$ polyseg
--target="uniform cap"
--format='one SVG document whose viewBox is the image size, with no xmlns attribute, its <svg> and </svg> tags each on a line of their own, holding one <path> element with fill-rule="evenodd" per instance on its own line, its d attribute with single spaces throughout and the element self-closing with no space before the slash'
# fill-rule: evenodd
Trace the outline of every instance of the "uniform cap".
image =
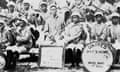
<svg viewBox="0 0 120 72">
<path fill-rule="evenodd" d="M 74 12 L 73 12 L 71 16 L 77 15 L 77 16 L 81 17 L 80 13 L 76 11 Z"/>
<path fill-rule="evenodd" d="M 8 7 L 11 6 L 15 6 L 15 3 L 13 2 L 9 2 L 7 5 Z"/>
<path fill-rule="evenodd" d="M 120 7 L 120 2 L 118 3 L 117 3 L 115 7 L 117 8 Z"/>
<path fill-rule="evenodd" d="M 101 12 L 97 12 L 96 11 L 95 16 L 98 15 L 102 15 L 103 17 L 103 13 Z"/>
<path fill-rule="evenodd" d="M 96 10 L 96 8 L 92 6 L 89 6 L 86 8 L 94 11 Z"/>
<path fill-rule="evenodd" d="M 24 0 L 23 3 L 25 4 L 26 3 L 31 4 L 30 0 Z"/>
<path fill-rule="evenodd" d="M 115 16 L 120 17 L 120 15 L 117 13 L 115 12 L 111 14 L 110 17 L 114 17 Z"/>
<path fill-rule="evenodd" d="M 40 5 L 47 5 L 47 3 L 45 2 L 41 2 Z"/>
<path fill-rule="evenodd" d="M 57 5 L 56 4 L 52 4 L 51 3 L 50 8 L 53 7 L 57 7 Z"/>
</svg>

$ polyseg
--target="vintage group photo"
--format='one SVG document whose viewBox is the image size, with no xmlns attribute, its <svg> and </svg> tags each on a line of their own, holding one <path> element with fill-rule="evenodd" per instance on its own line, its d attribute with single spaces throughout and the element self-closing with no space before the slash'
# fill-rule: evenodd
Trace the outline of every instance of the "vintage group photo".
<svg viewBox="0 0 120 72">
<path fill-rule="evenodd" d="M 120 72 L 120 0 L 0 0 L 0 72 Z"/>
</svg>

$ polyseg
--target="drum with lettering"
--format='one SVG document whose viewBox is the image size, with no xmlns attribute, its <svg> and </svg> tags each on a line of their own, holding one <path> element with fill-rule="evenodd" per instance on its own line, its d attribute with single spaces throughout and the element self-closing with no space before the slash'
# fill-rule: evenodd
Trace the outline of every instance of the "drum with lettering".
<svg viewBox="0 0 120 72">
<path fill-rule="evenodd" d="M 84 66 L 88 71 L 93 72 L 105 72 L 109 70 L 113 63 L 115 59 L 115 50 L 112 46 L 112 45 L 107 42 L 101 41 L 97 41 L 93 42 L 87 45 L 84 49 L 82 55 L 82 59 Z"/>
</svg>

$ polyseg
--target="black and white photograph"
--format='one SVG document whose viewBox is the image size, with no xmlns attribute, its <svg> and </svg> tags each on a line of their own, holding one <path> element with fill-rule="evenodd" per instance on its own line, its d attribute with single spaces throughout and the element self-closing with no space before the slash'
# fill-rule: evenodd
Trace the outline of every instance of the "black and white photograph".
<svg viewBox="0 0 120 72">
<path fill-rule="evenodd" d="M 120 72 L 120 0 L 0 0 L 0 72 Z"/>
</svg>

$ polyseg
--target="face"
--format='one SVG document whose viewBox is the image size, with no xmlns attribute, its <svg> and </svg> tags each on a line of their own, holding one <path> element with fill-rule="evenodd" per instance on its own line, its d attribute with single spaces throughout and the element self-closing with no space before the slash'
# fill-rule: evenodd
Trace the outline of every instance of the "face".
<svg viewBox="0 0 120 72">
<path fill-rule="evenodd" d="M 57 12 L 57 8 L 53 6 L 53 7 L 50 8 L 50 14 L 55 15 Z"/>
<path fill-rule="evenodd" d="M 23 21 L 19 21 L 16 26 L 21 28 L 25 26 L 24 22 Z"/>
<path fill-rule="evenodd" d="M 98 0 L 102 3 L 104 3 L 106 1 L 104 0 Z"/>
<path fill-rule="evenodd" d="M 81 1 L 83 0 L 75 0 L 75 2 L 77 5 L 81 4 Z"/>
<path fill-rule="evenodd" d="M 90 22 L 94 22 L 94 15 L 90 15 L 92 14 L 85 16 L 87 17 L 87 21 Z"/>
<path fill-rule="evenodd" d="M 112 18 L 112 22 L 115 26 L 116 25 L 119 23 L 119 17 L 114 17 Z"/>
<path fill-rule="evenodd" d="M 102 19 L 102 15 L 96 15 L 96 21 L 100 22 Z"/>
<path fill-rule="evenodd" d="M 13 24 L 9 23 L 6 25 L 11 28 L 13 27 Z"/>
<path fill-rule="evenodd" d="M 120 13 L 120 7 L 118 7 L 117 10 L 118 13 Z"/>
<path fill-rule="evenodd" d="M 47 10 L 47 5 L 43 5 L 45 4 L 41 5 L 41 10 L 44 12 L 48 11 Z"/>
<path fill-rule="evenodd" d="M 75 23 L 79 21 L 79 16 L 75 15 L 73 16 L 72 17 L 72 22 L 74 22 Z"/>
<path fill-rule="evenodd" d="M 10 6 L 7 8 L 11 11 L 15 11 L 14 10 L 15 7 L 11 5 L 12 6 Z"/>
<path fill-rule="evenodd" d="M 29 5 L 30 6 L 27 2 L 26 4 L 25 2 L 24 7 L 25 10 L 29 9 Z"/>
</svg>

